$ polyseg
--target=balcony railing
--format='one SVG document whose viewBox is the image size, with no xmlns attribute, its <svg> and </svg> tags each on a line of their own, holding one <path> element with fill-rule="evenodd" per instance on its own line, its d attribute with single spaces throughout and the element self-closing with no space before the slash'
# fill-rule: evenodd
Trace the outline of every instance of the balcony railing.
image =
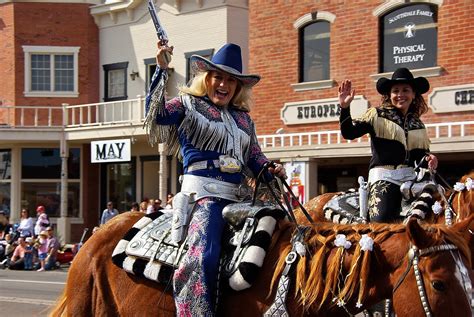
<svg viewBox="0 0 474 317">
<path fill-rule="evenodd" d="M 69 131 L 76 131 L 97 127 L 142 125 L 145 114 L 144 108 L 145 98 L 141 98 L 120 101 L 75 105 L 69 105 L 65 104 L 61 107 L 31 106 L 0 106 L 0 129 L 26 129 L 31 128 L 42 129 L 63 128 Z M 262 148 L 279 147 L 299 147 L 321 145 L 333 145 L 353 143 L 365 143 L 369 141 L 369 136 L 364 136 L 352 141 L 343 139 L 339 130 L 263 135 L 257 137 Z M 474 137 L 474 121 L 431 123 L 426 125 L 431 141 L 442 138 L 463 137 Z"/>
<path fill-rule="evenodd" d="M 298 147 L 316 145 L 326 145 L 337 144 L 358 143 L 367 142 L 371 139 L 368 135 L 352 140 L 347 140 L 343 138 L 339 130 L 332 130 L 328 131 L 309 132 L 281 134 L 261 135 L 257 137 L 262 148 L 275 147 Z M 430 123 L 425 125 L 431 140 L 443 138 L 462 137 L 470 136 L 474 138 L 474 121 L 464 121 L 462 122 Z"/>
<path fill-rule="evenodd" d="M 137 99 L 125 100 L 121 101 L 98 103 L 79 105 L 65 105 L 64 107 L 66 116 L 67 115 L 65 127 L 68 129 L 109 125 L 127 125 L 142 124 L 145 115 L 144 108 L 144 98 L 139 98 Z"/>
</svg>

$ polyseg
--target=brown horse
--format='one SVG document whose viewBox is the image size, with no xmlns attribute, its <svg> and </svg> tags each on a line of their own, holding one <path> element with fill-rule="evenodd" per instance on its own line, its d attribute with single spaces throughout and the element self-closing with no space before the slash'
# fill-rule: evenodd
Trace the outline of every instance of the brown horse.
<svg viewBox="0 0 474 317">
<path fill-rule="evenodd" d="M 470 264 L 470 253 L 462 236 L 474 217 L 450 227 L 437 225 L 424 229 L 415 221 L 410 221 L 407 226 L 394 224 L 342 225 L 323 223 L 313 226 L 305 236 L 304 242 L 307 247 L 307 255 L 300 259 L 294 269 L 292 282 L 286 304 L 290 316 L 345 316 L 349 312 L 354 314 L 385 298 L 393 296 L 393 302 L 397 316 L 423 316 L 424 312 L 415 278 L 414 270 L 410 268 L 407 255 L 411 245 L 432 251 L 418 259 L 429 307 L 434 315 L 466 316 L 470 314 L 470 301 L 458 276 L 459 268 Z M 64 293 L 51 316 L 131 316 L 135 315 L 156 316 L 173 316 L 175 311 L 171 291 L 162 285 L 130 275 L 113 264 L 111 258 L 114 247 L 132 225 L 142 217 L 142 213 L 125 213 L 112 219 L 85 243 L 71 265 Z M 290 239 L 295 230 L 295 224 L 282 222 L 275 233 L 261 273 L 254 286 L 242 292 L 226 290 L 221 298 L 220 315 L 231 316 L 261 316 L 268 308 L 275 297 L 277 281 L 285 263 L 285 259 L 291 248 Z M 373 251 L 362 251 L 359 242 L 365 233 L 374 240 Z M 344 234 L 353 245 L 348 249 L 334 246 L 337 234 Z M 451 248 L 458 247 L 453 252 L 437 246 L 447 243 L 452 244 Z M 455 262 L 457 255 L 462 261 Z"/>
</svg>

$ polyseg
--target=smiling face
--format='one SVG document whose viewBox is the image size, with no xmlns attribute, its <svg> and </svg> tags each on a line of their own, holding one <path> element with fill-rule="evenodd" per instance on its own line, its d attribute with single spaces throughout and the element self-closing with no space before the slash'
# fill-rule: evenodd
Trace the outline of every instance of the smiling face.
<svg viewBox="0 0 474 317">
<path fill-rule="evenodd" d="M 238 84 L 238 80 L 224 72 L 216 71 L 210 71 L 206 77 L 207 95 L 212 102 L 216 105 L 224 107 L 228 105 L 235 94 L 237 89 Z"/>
<path fill-rule="evenodd" d="M 415 98 L 415 93 L 412 87 L 408 84 L 404 83 L 399 83 L 401 84 L 396 84 L 391 87 L 390 93 L 390 97 L 391 103 L 405 115 L 407 113 L 410 106 L 412 102 Z"/>
</svg>

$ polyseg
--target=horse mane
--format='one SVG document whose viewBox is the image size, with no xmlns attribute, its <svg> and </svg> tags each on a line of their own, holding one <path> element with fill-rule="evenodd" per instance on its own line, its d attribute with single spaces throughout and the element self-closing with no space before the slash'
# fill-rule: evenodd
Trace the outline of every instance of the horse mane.
<svg viewBox="0 0 474 317">
<path fill-rule="evenodd" d="M 472 210 L 474 207 L 473 190 L 464 190 L 459 192 L 455 193 L 454 198 L 452 202 L 453 207 L 456 212 L 456 223 L 468 217 L 474 210 Z M 474 169 L 468 174 L 464 175 L 460 180 L 461 183 L 465 183 L 468 178 L 474 179 Z M 448 193 L 449 195 L 452 193 Z"/>
<path fill-rule="evenodd" d="M 379 262 L 376 252 L 376 248 L 396 234 L 406 232 L 406 226 L 402 224 L 372 223 L 368 224 L 346 225 L 327 223 L 320 223 L 311 227 L 305 236 L 305 243 L 307 247 L 306 257 L 300 257 L 296 269 L 296 292 L 295 296 L 306 311 L 318 302 L 317 311 L 326 303 L 335 305 L 337 300 L 345 304 L 357 294 L 357 303 L 363 303 L 368 294 L 368 283 L 372 261 Z M 461 235 L 450 227 L 442 225 L 424 225 L 424 229 L 428 231 L 433 238 L 426 242 L 426 247 L 446 242 L 455 244 L 465 258 L 471 261 L 470 250 L 467 244 Z M 271 290 L 277 281 L 286 264 L 285 259 L 292 247 L 288 241 L 280 255 L 271 284 Z M 359 242 L 364 233 L 374 240 L 374 251 L 362 251 Z M 338 234 L 346 234 L 346 239 L 352 243 L 352 248 L 345 250 L 341 247 L 336 247 L 333 242 Z M 343 272 L 345 254 L 352 256 L 347 274 L 342 281 L 340 277 Z M 295 230 L 295 224 L 286 223 L 282 225 L 281 230 Z"/>
</svg>

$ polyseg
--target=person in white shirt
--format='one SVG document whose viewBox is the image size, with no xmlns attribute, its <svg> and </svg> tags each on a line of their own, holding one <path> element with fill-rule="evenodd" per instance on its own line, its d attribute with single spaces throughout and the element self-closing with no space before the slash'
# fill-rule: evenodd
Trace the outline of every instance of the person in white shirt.
<svg viewBox="0 0 474 317">
<path fill-rule="evenodd" d="M 107 208 L 103 210 L 100 222 L 100 226 L 104 224 L 112 218 L 118 215 L 118 210 L 113 207 L 113 204 L 110 200 L 107 204 Z"/>
<path fill-rule="evenodd" d="M 19 232 L 21 237 L 28 237 L 33 236 L 34 232 L 34 225 L 35 227 L 34 221 L 29 215 L 29 211 L 25 208 L 21 210 L 20 221 L 17 231 Z"/>
<path fill-rule="evenodd" d="M 37 236 L 43 231 L 50 225 L 49 219 L 46 213 L 45 208 L 44 206 L 40 205 L 39 205 L 36 210 L 37 214 L 37 219 L 36 224 L 34 230 L 35 236 Z"/>
</svg>

